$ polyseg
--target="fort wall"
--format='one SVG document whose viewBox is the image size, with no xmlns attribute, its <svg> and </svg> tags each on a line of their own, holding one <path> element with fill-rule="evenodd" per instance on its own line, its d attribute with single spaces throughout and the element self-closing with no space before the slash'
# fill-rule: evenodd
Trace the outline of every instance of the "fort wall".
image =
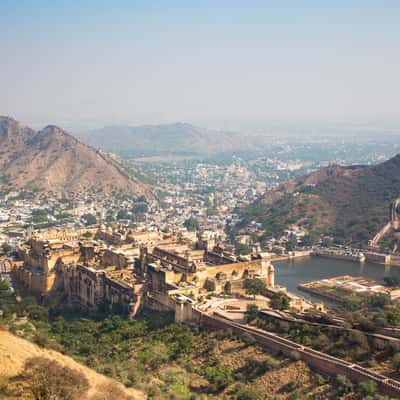
<svg viewBox="0 0 400 400">
<path fill-rule="evenodd" d="M 240 336 L 251 336 L 257 343 L 275 353 L 281 353 L 288 357 L 293 358 L 295 353 L 300 359 L 318 371 L 331 376 L 343 375 L 354 382 L 360 382 L 368 380 L 372 380 L 376 382 L 380 390 L 387 395 L 396 397 L 400 397 L 400 382 L 394 380 L 382 375 L 377 374 L 359 366 L 301 345 L 273 334 L 246 325 L 242 325 L 222 318 L 218 316 L 213 316 L 202 314 L 200 322 L 201 325 L 217 329 L 231 329 L 232 332 Z"/>
</svg>

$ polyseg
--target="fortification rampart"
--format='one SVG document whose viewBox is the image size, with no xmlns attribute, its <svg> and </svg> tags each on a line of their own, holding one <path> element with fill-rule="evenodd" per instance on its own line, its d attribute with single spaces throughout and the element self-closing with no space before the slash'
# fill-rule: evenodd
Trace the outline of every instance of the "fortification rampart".
<svg viewBox="0 0 400 400">
<path fill-rule="evenodd" d="M 284 321 L 291 325 L 299 324 L 318 327 L 323 328 L 327 328 L 338 331 L 347 332 L 361 332 L 356 329 L 350 329 L 343 326 L 330 324 L 325 324 L 316 322 L 312 322 L 300 319 L 286 317 L 282 314 L 273 314 L 266 311 L 261 311 L 262 315 L 269 320 L 275 321 L 278 320 Z M 389 328 L 387 331 L 383 328 L 376 333 L 366 332 L 361 333 L 368 338 L 382 340 L 386 344 L 392 344 L 399 345 L 400 341 L 399 337 L 387 334 L 392 331 Z M 384 332 L 386 332 L 387 335 L 386 336 Z"/>
<path fill-rule="evenodd" d="M 299 358 L 318 371 L 333 376 L 340 374 L 345 376 L 353 382 L 360 382 L 368 380 L 373 380 L 378 384 L 379 390 L 389 396 L 400 397 L 400 382 L 372 372 L 359 366 L 301 345 L 268 332 L 262 331 L 256 328 L 236 323 L 225 319 L 220 316 L 202 314 L 201 319 L 201 325 L 217 329 L 230 329 L 239 336 L 250 335 L 257 343 L 275 353 L 282 353 L 287 356 L 293 358 L 295 353 L 298 354 Z"/>
</svg>

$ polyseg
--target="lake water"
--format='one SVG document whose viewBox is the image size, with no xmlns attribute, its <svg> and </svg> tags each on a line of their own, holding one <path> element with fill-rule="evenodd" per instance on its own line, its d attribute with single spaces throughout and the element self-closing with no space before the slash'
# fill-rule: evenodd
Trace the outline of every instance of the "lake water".
<svg viewBox="0 0 400 400">
<path fill-rule="evenodd" d="M 290 292 L 297 293 L 303 297 L 311 299 L 315 301 L 320 301 L 323 299 L 299 290 L 296 286 L 300 283 L 343 275 L 364 276 L 371 279 L 382 280 L 384 276 L 391 275 L 395 275 L 400 277 L 400 267 L 396 266 L 386 266 L 378 264 L 367 263 L 359 263 L 348 261 L 315 257 L 306 257 L 297 259 L 277 262 L 273 262 L 275 269 L 275 283 L 287 287 Z"/>
</svg>

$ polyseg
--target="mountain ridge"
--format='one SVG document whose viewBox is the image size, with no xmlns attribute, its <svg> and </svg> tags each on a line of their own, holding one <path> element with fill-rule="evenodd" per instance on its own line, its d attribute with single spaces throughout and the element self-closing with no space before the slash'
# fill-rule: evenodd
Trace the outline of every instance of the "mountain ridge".
<svg viewBox="0 0 400 400">
<path fill-rule="evenodd" d="M 115 192 L 151 196 L 151 191 L 149 187 L 124 171 L 123 167 L 106 154 L 83 143 L 76 138 L 59 127 L 54 125 L 48 125 L 41 130 L 36 131 L 10 117 L 0 117 L 0 164 L 1 168 L 0 181 L 0 190 L 23 189 L 38 191 L 86 191 L 101 192 L 108 194 Z"/>
<path fill-rule="evenodd" d="M 282 184 L 275 189 L 265 193 L 262 198 L 255 203 L 241 210 L 241 214 L 244 218 L 243 225 L 253 219 L 262 223 L 267 236 L 279 235 L 284 229 L 292 224 L 297 224 L 303 226 L 310 231 L 334 236 L 341 243 L 349 243 L 364 244 L 375 235 L 378 230 L 389 221 L 391 203 L 400 196 L 400 153 L 385 162 L 373 166 L 365 165 L 346 166 L 332 165 L 310 173 L 295 180 Z"/>
<path fill-rule="evenodd" d="M 224 131 L 201 128 L 186 122 L 177 122 L 168 124 L 131 126 L 127 125 L 110 125 L 79 135 L 80 139 L 86 143 L 97 148 L 107 151 L 128 153 L 133 156 L 148 155 L 178 154 L 199 155 L 212 155 L 231 151 L 256 150 L 255 139 L 250 140 L 248 137 L 237 133 Z M 121 143 L 124 144 L 122 148 Z"/>
</svg>

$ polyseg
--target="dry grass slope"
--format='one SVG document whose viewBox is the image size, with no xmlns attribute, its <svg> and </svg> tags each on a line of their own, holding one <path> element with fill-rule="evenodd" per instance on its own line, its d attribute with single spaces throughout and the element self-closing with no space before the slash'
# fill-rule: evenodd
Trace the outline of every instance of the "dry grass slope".
<svg viewBox="0 0 400 400">
<path fill-rule="evenodd" d="M 134 400 L 143 400 L 147 397 L 142 393 L 133 389 L 128 389 L 114 380 L 99 374 L 92 370 L 78 363 L 71 358 L 54 351 L 43 349 L 32 343 L 16 336 L 6 331 L 0 331 L 0 377 L 7 378 L 12 378 L 17 376 L 22 370 L 27 359 L 37 356 L 42 356 L 58 362 L 64 366 L 83 373 L 89 382 L 90 386 L 87 396 L 89 397 L 101 395 L 105 387 L 112 385 L 117 385 L 128 396 Z M 12 388 L 15 394 L 4 398 L 4 400 L 29 399 L 26 394 L 20 392 L 21 386 L 19 384 Z"/>
</svg>

